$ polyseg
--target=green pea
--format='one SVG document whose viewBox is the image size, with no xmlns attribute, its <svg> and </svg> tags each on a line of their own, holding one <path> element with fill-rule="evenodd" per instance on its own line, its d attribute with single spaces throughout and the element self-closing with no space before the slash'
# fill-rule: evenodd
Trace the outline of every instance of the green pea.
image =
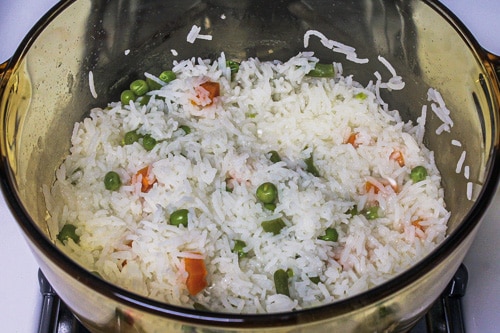
<svg viewBox="0 0 500 333">
<path fill-rule="evenodd" d="M 315 284 L 319 284 L 321 281 L 319 277 L 315 276 L 316 277 L 309 277 L 309 280 Z"/>
<path fill-rule="evenodd" d="M 375 219 L 379 217 L 379 207 L 377 206 L 373 206 L 368 208 L 363 211 L 363 215 L 369 220 L 371 220 Z"/>
<path fill-rule="evenodd" d="M 137 96 L 142 96 L 146 94 L 149 90 L 149 87 L 146 81 L 141 79 L 140 79 L 133 81 L 130 85 L 130 90 L 134 92 Z"/>
<path fill-rule="evenodd" d="M 232 252 L 237 254 L 239 258 L 243 258 L 247 256 L 247 254 L 244 250 L 245 246 L 246 248 L 246 244 L 244 241 L 240 240 L 235 240 L 234 245 Z"/>
<path fill-rule="evenodd" d="M 172 81 L 176 79 L 176 75 L 173 71 L 169 70 L 165 71 L 164 71 L 159 75 L 159 79 L 162 81 L 167 83 Z"/>
<path fill-rule="evenodd" d="M 411 170 L 410 175 L 411 180 L 415 183 L 422 181 L 422 180 L 426 179 L 426 178 L 428 174 L 426 168 L 422 166 L 416 166 Z"/>
<path fill-rule="evenodd" d="M 62 242 L 63 242 L 69 239 L 72 239 L 75 243 L 79 243 L 80 238 L 76 233 L 76 226 L 75 226 L 71 224 L 65 224 L 60 231 L 57 236 L 57 239 Z"/>
<path fill-rule="evenodd" d="M 185 133 L 186 134 L 190 134 L 191 132 L 191 128 L 189 126 L 185 125 L 181 125 L 179 128 L 183 130 Z"/>
<path fill-rule="evenodd" d="M 276 204 L 274 203 L 265 203 L 264 206 L 264 208 L 268 209 L 266 210 L 274 211 L 276 208 Z"/>
<path fill-rule="evenodd" d="M 262 222 L 261 225 L 264 231 L 267 232 L 272 233 L 275 235 L 279 234 L 280 232 L 286 225 L 283 220 L 278 218 L 279 219 L 270 220 Z"/>
<path fill-rule="evenodd" d="M 278 195 L 278 191 L 275 185 L 269 182 L 267 182 L 262 184 L 257 188 L 256 192 L 256 196 L 258 200 L 265 204 L 274 203 L 277 199 Z"/>
<path fill-rule="evenodd" d="M 240 64 L 237 62 L 230 60 L 226 60 L 226 67 L 230 68 L 232 74 L 238 73 Z"/>
<path fill-rule="evenodd" d="M 318 239 L 325 241 L 327 241 L 336 242 L 338 239 L 338 233 L 336 229 L 334 228 L 327 228 L 324 235 L 318 237 Z"/>
<path fill-rule="evenodd" d="M 135 130 L 125 133 L 123 140 L 123 144 L 125 145 L 129 145 L 139 141 L 138 140 L 142 137 L 141 136 L 136 130 Z"/>
<path fill-rule="evenodd" d="M 293 269 L 289 268 L 286 270 L 286 272 L 289 278 L 292 278 L 294 276 L 294 272 Z"/>
<path fill-rule="evenodd" d="M 323 77 L 321 78 L 330 77 L 334 77 L 335 75 L 335 71 L 332 63 L 328 64 L 317 63 L 314 69 L 310 70 L 307 74 L 307 76 L 314 77 Z"/>
<path fill-rule="evenodd" d="M 154 80 L 150 78 L 147 78 L 146 81 L 148 86 L 150 90 L 157 90 L 161 89 L 162 85 Z"/>
<path fill-rule="evenodd" d="M 182 225 L 185 227 L 189 226 L 188 225 L 188 215 L 189 211 L 186 209 L 180 209 L 171 213 L 169 220 L 171 225 L 178 226 Z"/>
<path fill-rule="evenodd" d="M 346 213 L 347 214 L 352 216 L 360 214 L 359 213 L 359 212 L 357 208 L 357 205 L 353 205 L 353 207 L 349 209 Z"/>
<path fill-rule="evenodd" d="M 281 158 L 278 152 L 274 150 L 273 150 L 268 153 L 269 155 L 269 160 L 274 163 L 277 163 L 281 161 Z"/>
<path fill-rule="evenodd" d="M 109 190 L 114 191 L 118 190 L 121 186 L 121 181 L 120 177 L 117 172 L 111 171 L 105 175 L 104 180 L 104 184 L 106 189 Z"/>
<path fill-rule="evenodd" d="M 354 96 L 355 99 L 360 100 L 361 100 L 361 101 L 366 99 L 368 96 L 367 94 L 363 92 L 360 92 L 355 95 Z"/>
<path fill-rule="evenodd" d="M 304 161 L 306 165 L 306 171 L 310 173 L 314 176 L 316 177 L 320 177 L 320 174 L 318 170 L 314 164 L 313 155 L 311 154 L 312 155 L 308 158 L 304 160 Z"/>
<path fill-rule="evenodd" d="M 147 105 L 149 102 L 151 98 L 151 96 L 149 95 L 144 95 L 140 97 L 139 105 L 140 104 L 142 106 Z"/>
<path fill-rule="evenodd" d="M 124 90 L 121 94 L 120 98 L 122 105 L 129 105 L 130 101 L 135 101 L 137 97 L 133 91 L 129 90 Z"/>
<path fill-rule="evenodd" d="M 278 269 L 273 275 L 276 292 L 278 294 L 282 294 L 290 297 L 288 282 L 289 277 L 287 272 L 286 271 L 282 269 Z"/>
<path fill-rule="evenodd" d="M 143 138 L 142 144 L 144 148 L 148 151 L 150 151 L 156 146 L 157 142 L 158 141 L 151 136 L 152 135 L 146 134 Z"/>
</svg>

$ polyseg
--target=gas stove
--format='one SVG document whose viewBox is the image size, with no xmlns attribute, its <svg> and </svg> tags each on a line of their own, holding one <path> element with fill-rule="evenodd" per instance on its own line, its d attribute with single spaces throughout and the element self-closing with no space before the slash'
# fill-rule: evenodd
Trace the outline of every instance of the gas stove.
<svg viewBox="0 0 500 333">
<path fill-rule="evenodd" d="M 500 238 L 500 189 L 487 213 L 474 243 L 464 262 L 468 272 L 468 281 L 465 295 L 463 295 L 465 285 L 463 279 L 453 282 L 438 300 L 431 311 L 415 328 L 411 333 L 424 332 L 457 332 L 480 333 L 497 332 L 500 325 L 500 317 L 497 313 L 500 305 L 500 252 L 496 244 Z M 41 328 L 49 330 L 39 331 L 40 315 L 43 309 L 47 310 L 47 300 L 40 292 L 38 267 L 20 231 L 5 202 L 4 195 L 0 195 L 0 220 L 2 224 L 0 235 L 0 277 L 0 320 L 3 332 L 38 333 L 78 332 L 85 333 L 63 303 L 58 300 L 57 295 L 50 294 L 52 305 L 48 314 L 49 321 L 44 320 Z M 59 1 L 53 0 L 26 0 L 6 1 L 0 0 L 0 39 L 2 43 L 0 50 L 0 64 L 12 56 L 20 42 L 40 17 Z M 500 55 L 500 21 L 498 17 L 500 13 L 500 2 L 496 0 L 442 0 L 443 4 L 452 10 L 471 31 L 481 45 L 494 54 Z M 463 312 L 463 326 L 454 320 L 461 317 L 451 314 L 457 312 Z M 42 285 L 45 292 L 50 291 L 50 286 Z M 443 323 L 443 318 L 448 321 L 448 329 Z"/>
</svg>

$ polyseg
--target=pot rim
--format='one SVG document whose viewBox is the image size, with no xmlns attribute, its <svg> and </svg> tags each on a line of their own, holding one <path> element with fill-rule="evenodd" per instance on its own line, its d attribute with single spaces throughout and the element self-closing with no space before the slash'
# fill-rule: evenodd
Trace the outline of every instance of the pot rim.
<svg viewBox="0 0 500 333">
<path fill-rule="evenodd" d="M 249 328 L 257 328 L 279 326 L 289 326 L 307 322 L 321 321 L 333 316 L 347 313 L 381 301 L 397 291 L 404 289 L 431 272 L 433 268 L 445 260 L 478 226 L 494 195 L 500 179 L 500 173 L 494 171 L 500 169 L 499 136 L 499 123 L 494 130 L 494 143 L 489 154 L 490 158 L 487 165 L 484 185 L 476 201 L 462 223 L 433 251 L 412 267 L 388 281 L 357 295 L 325 305 L 286 313 L 252 314 L 233 314 L 202 311 L 167 304 L 137 295 L 101 279 L 82 267 L 60 251 L 39 229 L 25 210 L 17 193 L 11 176 L 12 172 L 4 151 L 1 152 L 0 179 L 2 190 L 13 215 L 31 244 L 39 251 L 61 269 L 87 287 L 106 297 L 132 308 L 181 321 L 212 326 L 237 327 L 244 323 Z M 7 61 L 6 66 L 2 65 L 0 75 L 0 91 L 3 96 L 3 89 L 12 69 L 25 55 L 36 38 L 51 22 L 56 17 L 77 0 L 64 0 L 55 5 L 38 21 L 23 40 L 11 59 Z M 483 49 L 462 22 L 442 4 L 436 0 L 421 0 L 447 20 L 464 39 L 482 63 L 499 71 L 500 63 L 499 58 Z M 491 72 L 487 76 L 494 81 L 498 93 L 498 77 Z M 495 98 L 500 104 L 500 93 Z M 496 117 L 500 117 L 498 110 Z"/>
</svg>

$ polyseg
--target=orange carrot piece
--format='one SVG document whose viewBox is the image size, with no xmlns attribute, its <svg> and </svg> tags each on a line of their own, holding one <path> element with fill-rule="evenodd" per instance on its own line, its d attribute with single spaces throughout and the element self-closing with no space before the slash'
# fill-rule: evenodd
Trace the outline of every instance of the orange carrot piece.
<svg viewBox="0 0 500 333">
<path fill-rule="evenodd" d="M 187 278 L 186 283 L 187 288 L 190 295 L 195 295 L 204 289 L 207 285 L 206 276 L 207 276 L 207 272 L 204 260 L 203 259 L 189 258 L 184 258 L 185 269 L 188 274 Z"/>
<path fill-rule="evenodd" d="M 354 148 L 358 148 L 359 144 L 355 141 L 357 141 L 358 133 L 351 133 L 349 137 L 346 142 L 346 143 L 351 144 Z"/>
<path fill-rule="evenodd" d="M 216 97 L 220 96 L 220 84 L 217 82 L 208 81 L 203 83 L 200 86 L 202 87 L 209 92 L 209 98 L 212 100 Z"/>
<path fill-rule="evenodd" d="M 391 153 L 390 158 L 390 159 L 396 161 L 399 165 L 399 166 L 403 167 L 405 164 L 405 162 L 403 154 L 399 150 L 395 150 Z"/>
<path fill-rule="evenodd" d="M 147 192 L 154 186 L 152 185 L 158 181 L 156 179 L 150 180 L 149 177 L 149 166 L 146 166 L 138 171 L 135 176 L 136 180 L 141 174 L 142 178 L 141 183 L 142 183 L 141 190 L 143 192 Z"/>
<path fill-rule="evenodd" d="M 203 105 L 204 106 L 209 106 L 214 103 L 213 102 L 216 97 L 220 96 L 220 84 L 217 82 L 207 81 L 201 84 L 200 83 L 200 87 L 204 89 L 208 94 L 207 98 L 209 101 L 208 103 Z M 196 97 L 201 98 L 201 94 Z M 196 104 L 193 100 L 192 103 L 196 105 L 197 103 Z"/>
</svg>

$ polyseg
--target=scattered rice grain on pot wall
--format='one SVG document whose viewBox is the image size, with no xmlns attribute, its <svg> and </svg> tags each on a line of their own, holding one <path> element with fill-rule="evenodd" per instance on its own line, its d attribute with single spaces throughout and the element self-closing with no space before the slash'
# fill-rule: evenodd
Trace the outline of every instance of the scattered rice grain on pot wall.
<svg viewBox="0 0 500 333">
<path fill-rule="evenodd" d="M 50 231 L 54 236 L 67 222 L 76 225 L 80 241 L 57 242 L 62 249 L 91 271 L 97 271 L 103 278 L 134 292 L 173 304 L 189 306 L 196 302 L 216 311 L 251 313 L 286 311 L 329 303 L 361 292 L 385 281 L 413 265 L 444 239 L 449 212 L 445 209 L 439 174 L 431 154 L 412 133 L 416 128 L 402 122 L 398 114 L 381 108 L 373 83 L 369 90 L 349 77 L 313 78 L 305 76 L 318 62 L 312 53 L 302 53 L 285 62 L 261 62 L 257 59 L 244 60 L 234 78 L 226 67 L 224 55 L 217 61 L 190 59 L 173 64 L 178 78 L 154 92 L 147 105 L 111 103 L 107 109 L 94 108 L 88 118 L 75 125 L 70 153 L 57 172 L 55 184 L 43 188 L 51 217 Z M 191 297 L 186 287 L 185 257 L 201 256 L 206 262 L 208 287 Z M 222 94 L 204 108 L 196 105 L 196 87 L 206 81 L 219 82 Z M 267 210 L 256 198 L 256 188 L 267 181 L 277 186 L 278 196 L 275 211 Z M 146 151 L 139 142 L 123 146 L 123 134 L 132 130 L 153 136 L 158 142 L 152 150 Z M 272 274 L 278 269 L 293 270 L 289 280 L 290 296 L 276 294 Z M 138 171 L 148 165 L 156 181 L 148 192 L 141 191 L 141 184 L 133 181 Z M 116 191 L 106 190 L 103 183 L 104 174 L 112 170 L 119 174 L 123 185 Z M 187 227 L 170 225 L 170 213 L 180 208 L 189 210 Z M 286 226 L 276 235 L 264 231 L 260 223 L 281 217 Z M 415 184 L 409 177 L 411 168 L 423 165 L 429 173 L 427 178 Z M 379 206 L 378 217 L 369 220 L 366 214 L 349 212 L 354 206 L 361 213 L 371 206 Z M 241 259 L 232 249 L 236 240 L 245 241 L 247 256 Z M 335 228 L 339 239 L 333 242 L 319 239 L 327 228 Z M 311 156 L 320 176 L 308 172 L 305 161 Z M 272 149 L 279 153 L 281 161 L 273 164 L 267 155 Z M 394 151 L 405 157 L 402 164 L 392 158 Z M 187 135 L 180 126 L 190 126 Z M 367 98 L 355 98 L 362 92 Z M 355 143 L 348 141 L 354 133 Z"/>
</svg>

